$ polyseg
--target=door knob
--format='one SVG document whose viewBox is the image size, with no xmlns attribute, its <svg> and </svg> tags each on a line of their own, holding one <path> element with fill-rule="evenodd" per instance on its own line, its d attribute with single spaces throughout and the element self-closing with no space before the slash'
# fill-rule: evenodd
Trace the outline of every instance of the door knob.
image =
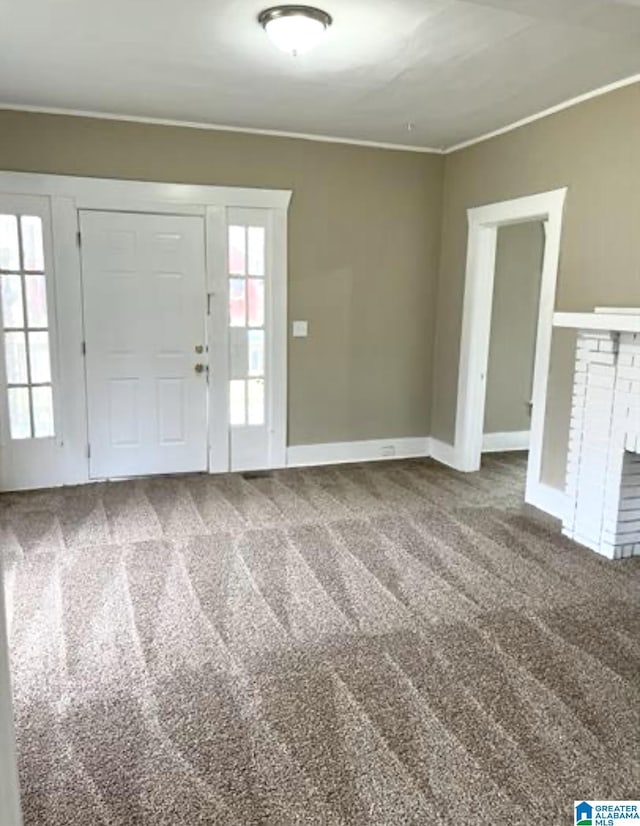
<svg viewBox="0 0 640 826">
<path fill-rule="evenodd" d="M 194 369 L 196 373 L 201 373 L 205 370 L 205 365 L 201 363 L 199 363 L 195 365 Z"/>
</svg>

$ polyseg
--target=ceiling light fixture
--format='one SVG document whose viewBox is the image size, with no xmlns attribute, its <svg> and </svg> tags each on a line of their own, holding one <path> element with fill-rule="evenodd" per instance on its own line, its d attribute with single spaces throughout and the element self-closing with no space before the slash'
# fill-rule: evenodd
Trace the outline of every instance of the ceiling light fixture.
<svg viewBox="0 0 640 826">
<path fill-rule="evenodd" d="M 269 8 L 260 13 L 258 21 L 275 45 L 282 50 L 296 56 L 305 53 L 315 46 L 332 23 L 332 19 L 329 14 L 317 8 L 299 5 L 285 5 Z"/>
</svg>

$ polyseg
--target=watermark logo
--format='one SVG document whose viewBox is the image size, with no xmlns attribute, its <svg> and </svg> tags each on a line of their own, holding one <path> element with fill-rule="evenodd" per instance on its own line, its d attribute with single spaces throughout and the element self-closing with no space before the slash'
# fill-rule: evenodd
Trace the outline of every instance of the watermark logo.
<svg viewBox="0 0 640 826">
<path fill-rule="evenodd" d="M 588 802 L 584 801 L 575 806 L 575 822 L 576 826 L 593 826 L 593 807 Z"/>
<path fill-rule="evenodd" d="M 635 823 L 640 826 L 640 801 L 574 801 L 574 826 L 623 826 Z"/>
</svg>

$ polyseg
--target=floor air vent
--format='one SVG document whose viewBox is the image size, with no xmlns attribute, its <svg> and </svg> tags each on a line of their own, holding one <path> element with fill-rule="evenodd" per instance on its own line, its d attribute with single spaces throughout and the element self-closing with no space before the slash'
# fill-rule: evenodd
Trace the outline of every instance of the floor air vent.
<svg viewBox="0 0 640 826">
<path fill-rule="evenodd" d="M 272 477 L 272 471 L 249 471 L 241 473 L 242 478 L 246 480 L 252 480 Z"/>
</svg>

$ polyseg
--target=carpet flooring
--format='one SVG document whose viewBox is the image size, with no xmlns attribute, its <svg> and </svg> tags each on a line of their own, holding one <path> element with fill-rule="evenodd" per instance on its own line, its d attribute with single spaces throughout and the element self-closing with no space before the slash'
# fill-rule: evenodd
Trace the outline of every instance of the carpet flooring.
<svg viewBox="0 0 640 826">
<path fill-rule="evenodd" d="M 495 456 L 475 475 L 461 475 L 425 460 L 273 472 L 269 477 L 187 475 L 0 496 L 0 526 L 6 579 L 21 785 L 26 826 L 139 826 L 345 824 L 570 824 L 574 799 L 637 798 L 640 787 L 640 558 L 611 563 L 561 537 L 557 527 L 522 507 L 525 459 Z"/>
</svg>

